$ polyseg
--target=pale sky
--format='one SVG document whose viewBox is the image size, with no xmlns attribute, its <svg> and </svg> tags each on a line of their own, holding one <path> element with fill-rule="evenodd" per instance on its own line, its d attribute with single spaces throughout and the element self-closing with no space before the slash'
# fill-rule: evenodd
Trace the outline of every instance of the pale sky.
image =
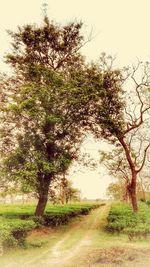
<svg viewBox="0 0 150 267">
<path fill-rule="evenodd" d="M 85 33 L 85 36 L 93 30 L 94 39 L 84 47 L 83 52 L 85 54 L 89 61 L 98 59 L 101 52 L 106 52 L 107 54 L 116 55 L 117 59 L 115 63 L 119 66 L 129 65 L 135 62 L 137 58 L 148 61 L 150 60 L 150 7 L 150 0 L 44 0 L 0 0 L 0 71 L 7 71 L 7 67 L 3 62 L 3 57 L 4 53 L 8 52 L 10 48 L 10 39 L 6 33 L 6 29 L 12 30 L 16 30 L 18 24 L 20 26 L 29 23 L 41 23 L 42 19 L 42 3 L 48 3 L 48 10 L 47 12 L 50 18 L 59 23 L 64 24 L 75 19 L 80 20 L 84 23 L 83 33 Z M 72 178 L 75 185 L 82 190 L 82 195 L 89 198 L 97 198 L 105 196 L 105 189 L 110 181 L 103 168 L 99 168 L 93 172 L 85 169 L 85 172 L 72 174 Z M 88 151 L 91 151 L 91 154 L 98 158 L 98 150 L 104 148 L 104 143 L 98 145 L 90 136 L 85 146 Z"/>
</svg>

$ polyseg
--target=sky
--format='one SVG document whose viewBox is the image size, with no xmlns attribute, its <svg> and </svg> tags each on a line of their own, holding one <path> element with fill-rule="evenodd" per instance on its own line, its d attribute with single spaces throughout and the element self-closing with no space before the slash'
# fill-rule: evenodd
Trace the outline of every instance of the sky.
<svg viewBox="0 0 150 267">
<path fill-rule="evenodd" d="M 133 64 L 137 61 L 137 59 L 149 61 L 150 59 L 150 36 L 149 32 L 150 22 L 150 17 L 149 13 L 150 9 L 150 0 L 44 0 L 0 0 L 0 71 L 8 71 L 8 68 L 4 62 L 3 58 L 4 54 L 10 51 L 10 38 L 5 30 L 16 30 L 18 25 L 20 26 L 30 23 L 41 24 L 43 15 L 42 8 L 42 4 L 47 2 L 47 13 L 50 18 L 58 23 L 63 24 L 75 20 L 83 22 L 83 35 L 88 36 L 92 30 L 93 38 L 82 50 L 88 61 L 97 60 L 102 52 L 116 56 L 116 65 L 120 67 Z M 106 171 L 103 166 L 99 167 L 93 171 L 88 169 L 82 170 L 75 165 L 70 172 L 71 179 L 74 181 L 75 186 L 81 189 L 83 197 L 92 198 L 101 198 L 105 196 L 106 189 L 111 179 L 106 173 Z M 107 149 L 108 146 L 103 142 L 97 143 L 90 135 L 85 141 L 82 149 L 87 150 L 95 159 L 99 158 L 99 150 Z"/>
</svg>

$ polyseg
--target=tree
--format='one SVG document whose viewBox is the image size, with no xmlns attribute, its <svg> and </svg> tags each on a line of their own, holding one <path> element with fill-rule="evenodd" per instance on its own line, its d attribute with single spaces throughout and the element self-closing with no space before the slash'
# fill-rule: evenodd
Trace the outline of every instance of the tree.
<svg viewBox="0 0 150 267">
<path fill-rule="evenodd" d="M 121 181 L 118 177 L 118 180 L 116 182 L 110 183 L 107 189 L 107 195 L 115 200 L 125 201 L 129 200 L 126 197 L 126 193 L 127 193 L 126 189 L 126 185 L 122 179 Z M 138 180 L 137 182 L 137 199 L 140 200 L 146 201 L 146 195 L 149 196 L 149 192 L 145 190 L 143 190 L 143 184 L 141 184 Z"/>
<path fill-rule="evenodd" d="M 70 182 L 67 187 L 66 190 L 65 194 L 66 196 L 66 203 L 73 201 L 80 201 L 81 199 L 81 191 L 78 189 L 73 187 L 72 183 Z"/>
<path fill-rule="evenodd" d="M 60 181 L 60 198 L 61 204 L 68 203 L 69 201 L 73 201 L 73 200 L 75 201 L 80 200 L 80 190 L 77 189 L 73 187 L 72 182 L 65 178 L 65 175 Z"/>
<path fill-rule="evenodd" d="M 115 200 L 124 200 L 125 190 L 124 190 L 125 188 L 122 182 L 123 181 L 118 180 L 120 181 L 114 183 L 110 183 L 107 189 L 107 196 L 113 198 Z"/>
<path fill-rule="evenodd" d="M 34 189 L 38 194 L 39 200 L 34 214 L 39 216 L 43 215 L 48 198 L 48 193 L 51 182 L 65 172 L 70 165 L 73 159 L 77 158 L 79 146 L 82 141 L 84 134 L 82 127 L 84 124 L 84 118 L 87 116 L 90 105 L 88 99 L 89 92 L 87 88 L 92 92 L 92 73 L 96 71 L 94 67 L 85 68 L 84 60 L 78 51 L 84 45 L 82 36 L 80 33 L 82 23 L 71 23 L 63 27 L 58 26 L 45 17 L 43 25 L 41 27 L 29 25 L 22 27 L 18 27 L 18 33 L 11 33 L 13 52 L 7 55 L 7 63 L 11 64 L 14 70 L 14 76 L 9 78 L 5 77 L 1 77 L 1 86 L 3 94 L 1 113 L 4 127 L 1 129 L 2 143 L 1 150 L 3 157 L 3 175 L 9 179 L 22 181 Z M 90 100 L 93 101 L 93 95 Z"/>
<path fill-rule="evenodd" d="M 101 152 L 101 158 L 100 162 L 102 162 L 105 166 L 111 176 L 115 178 L 116 182 L 112 183 L 108 186 L 108 195 L 111 195 L 114 199 L 118 199 L 128 201 L 130 197 L 128 190 L 128 186 L 130 185 L 130 171 L 128 167 L 128 162 L 127 162 L 125 157 L 124 156 L 124 152 L 121 146 L 119 149 L 118 147 L 109 152 Z M 148 194 L 149 189 L 149 166 L 148 161 L 145 161 L 144 167 L 141 171 L 138 176 L 137 183 L 137 198 L 138 200 L 142 198 L 142 199 L 146 200 L 146 196 L 150 195 Z M 118 191 L 117 189 L 118 186 Z"/>
<path fill-rule="evenodd" d="M 137 178 L 138 174 L 142 171 L 145 163 L 148 150 L 150 146 L 150 138 L 148 129 L 150 105 L 150 93 L 149 89 L 150 83 L 149 76 L 150 66 L 148 62 L 144 64 L 140 62 L 136 66 L 129 70 L 114 70 L 112 67 L 112 59 L 109 67 L 106 58 L 104 54 L 100 61 L 108 68 L 103 68 L 103 84 L 104 92 L 96 103 L 95 116 L 95 121 L 100 127 L 99 131 L 95 131 L 95 135 L 99 134 L 112 143 L 114 143 L 118 148 L 122 147 L 130 175 L 130 180 L 128 184 L 128 191 L 134 212 L 138 212 L 137 198 L 136 194 Z M 124 82 L 130 80 L 127 86 L 132 86 L 133 90 L 125 90 L 123 87 Z"/>
<path fill-rule="evenodd" d="M 63 176 L 52 183 L 49 192 L 49 196 L 50 200 L 54 203 L 61 203 L 63 206 L 66 203 L 73 201 L 80 201 L 80 195 L 81 193 L 79 189 L 73 187 L 72 181 L 68 180 L 63 174 Z"/>
<path fill-rule="evenodd" d="M 146 165 L 146 169 L 145 167 L 144 170 L 140 173 L 139 178 L 139 185 L 141 193 L 140 199 L 141 198 L 145 201 L 149 199 L 150 199 L 150 181 L 149 170 L 149 166 Z"/>
<path fill-rule="evenodd" d="M 110 175 L 116 179 L 116 182 L 110 184 L 110 185 L 108 188 L 108 194 L 110 191 L 110 195 L 114 195 L 114 198 L 117 199 L 117 198 L 121 200 L 122 199 L 128 202 L 129 197 L 128 187 L 130 183 L 130 171 L 128 167 L 128 163 L 125 157 L 124 156 L 124 152 L 122 148 L 123 147 L 118 147 L 109 152 L 101 152 L 101 157 L 100 162 L 102 162 L 108 171 Z M 115 195 L 119 197 L 116 198 Z M 117 190 L 117 186 L 118 188 L 118 193 Z M 116 188 L 116 192 L 115 194 L 115 190 Z"/>
</svg>

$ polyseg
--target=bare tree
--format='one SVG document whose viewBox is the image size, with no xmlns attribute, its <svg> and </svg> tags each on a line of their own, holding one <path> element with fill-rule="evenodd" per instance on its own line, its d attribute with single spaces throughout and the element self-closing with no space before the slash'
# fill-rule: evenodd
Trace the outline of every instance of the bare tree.
<svg viewBox="0 0 150 267">
<path fill-rule="evenodd" d="M 129 194 L 134 212 L 138 212 L 137 198 L 136 194 L 137 180 L 138 175 L 144 167 L 146 160 L 148 151 L 150 147 L 150 136 L 149 132 L 150 122 L 150 89 L 149 91 L 150 83 L 150 65 L 147 61 L 146 63 L 138 62 L 138 64 L 130 69 L 118 70 L 109 69 L 103 73 L 103 92 L 99 98 L 98 107 L 95 112 L 96 122 L 101 128 L 101 135 L 106 139 L 116 144 L 116 147 L 123 149 L 129 172 L 128 185 L 127 189 Z"/>
</svg>

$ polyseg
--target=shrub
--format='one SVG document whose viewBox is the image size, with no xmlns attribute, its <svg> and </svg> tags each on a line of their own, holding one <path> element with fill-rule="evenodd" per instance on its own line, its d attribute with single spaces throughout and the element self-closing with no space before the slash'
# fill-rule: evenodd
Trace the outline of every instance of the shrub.
<svg viewBox="0 0 150 267">
<path fill-rule="evenodd" d="M 1 243 L 4 248 L 12 246 L 22 245 L 23 247 L 25 244 L 25 239 L 27 235 L 28 231 L 29 231 L 36 227 L 36 224 L 31 220 L 25 221 L 18 219 L 13 219 L 13 220 L 1 218 L 0 223 L 0 235 Z"/>
<path fill-rule="evenodd" d="M 0 233 L 0 237 L 1 243 L 2 248 L 6 248 L 14 246 L 17 246 L 17 241 L 13 236 L 11 233 L 12 232 L 8 229 L 1 229 Z"/>
<path fill-rule="evenodd" d="M 146 199 L 145 198 L 141 198 L 140 201 L 146 203 Z"/>
<path fill-rule="evenodd" d="M 107 230 L 111 232 L 123 233 L 128 234 L 130 240 L 134 238 L 141 237 L 148 237 L 150 233 L 150 210 L 148 206 L 144 203 L 140 203 L 139 206 L 139 212 L 137 213 L 133 213 L 131 208 L 129 205 L 121 203 L 116 203 L 118 204 L 113 204 L 110 210 L 108 217 L 108 223 L 106 227 Z"/>
<path fill-rule="evenodd" d="M 147 200 L 146 203 L 148 205 L 150 205 L 150 200 Z"/>
<path fill-rule="evenodd" d="M 1 208 L 0 213 L 0 237 L 1 243 L 4 248 L 12 246 L 26 246 L 26 237 L 28 232 L 36 227 L 40 227 L 41 225 L 55 227 L 63 224 L 67 224 L 72 217 L 80 215 L 84 215 L 88 214 L 90 210 L 98 207 L 101 205 L 97 204 L 80 203 L 78 204 L 70 204 L 62 206 L 60 205 L 47 205 L 46 211 L 43 217 L 33 216 L 34 212 L 35 206 L 31 205 L 0 205 Z"/>
<path fill-rule="evenodd" d="M 42 225 L 44 225 L 44 218 L 41 216 L 32 216 L 32 219 L 35 223 L 37 228 L 38 228 Z"/>
</svg>

